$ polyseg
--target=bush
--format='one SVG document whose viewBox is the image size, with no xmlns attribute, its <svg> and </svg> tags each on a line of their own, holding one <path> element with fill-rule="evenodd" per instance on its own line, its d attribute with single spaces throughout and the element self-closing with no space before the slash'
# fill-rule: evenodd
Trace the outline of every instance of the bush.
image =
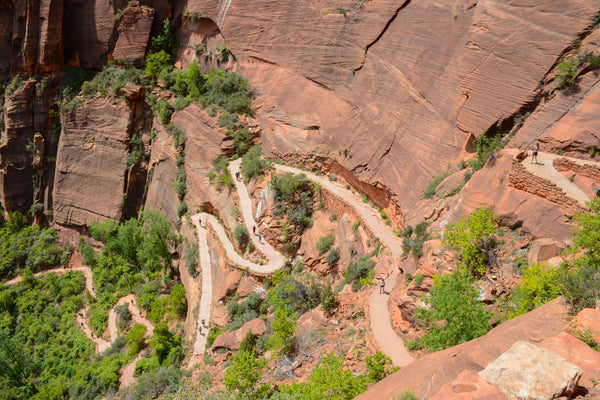
<svg viewBox="0 0 600 400">
<path fill-rule="evenodd" d="M 329 267 L 333 267 L 336 263 L 337 264 L 340 259 L 339 248 L 334 248 L 330 250 L 325 258 L 329 266 Z"/>
<path fill-rule="evenodd" d="M 376 383 L 380 381 L 389 375 L 397 370 L 393 366 L 391 359 L 387 356 L 380 352 L 376 352 L 373 356 L 367 356 L 365 360 L 368 370 L 367 377 L 371 383 Z"/>
<path fill-rule="evenodd" d="M 229 189 L 233 188 L 234 184 L 233 179 L 231 175 L 228 170 L 227 166 L 229 161 L 228 158 L 223 155 L 220 155 L 212 161 L 213 167 L 209 176 L 210 180 L 216 183 L 219 188 L 224 188 Z"/>
<path fill-rule="evenodd" d="M 426 334 L 421 338 L 421 343 L 433 351 L 439 350 L 459 344 L 481 336 L 488 332 L 491 328 L 488 321 L 491 317 L 491 313 L 483 308 L 482 303 L 478 300 L 479 290 L 474 286 L 471 276 L 459 273 L 441 276 L 436 274 L 429 296 L 423 298 L 427 308 L 419 308 L 415 310 L 415 315 L 420 322 L 423 328 L 427 330 Z"/>
<path fill-rule="evenodd" d="M 424 193 L 423 197 L 426 198 L 433 198 L 435 194 L 437 187 L 444 179 L 450 175 L 450 174 L 451 173 L 447 172 L 434 178 L 428 185 L 424 191 Z"/>
<path fill-rule="evenodd" d="M 474 147 L 477 153 L 477 157 L 470 162 L 472 169 L 476 171 L 482 168 L 493 155 L 507 144 L 508 138 L 503 139 L 502 134 L 497 134 L 489 138 L 485 131 L 481 136 L 474 141 Z"/>
<path fill-rule="evenodd" d="M 288 313 L 284 307 L 276 307 L 274 314 L 274 318 L 271 324 L 273 331 L 273 335 L 270 340 L 270 347 L 274 350 L 276 350 L 285 355 L 291 354 L 296 348 L 297 343 L 294 334 L 296 330 L 295 320 L 296 322 L 298 316 L 294 313 Z"/>
<path fill-rule="evenodd" d="M 424 279 L 424 278 L 423 274 L 419 273 L 417 273 L 414 277 L 414 285 L 418 287 L 421 285 Z"/>
<path fill-rule="evenodd" d="M 294 175 L 290 173 L 274 175 L 273 174 L 270 185 L 274 192 L 275 196 L 274 200 L 274 215 L 287 214 L 288 219 L 295 225 L 296 232 L 301 233 L 308 227 L 312 225 L 312 221 L 311 217 L 313 212 L 314 193 L 313 186 L 304 174 Z"/>
<path fill-rule="evenodd" d="M 317 251 L 321 254 L 326 252 L 330 250 L 333 245 L 335 241 L 335 237 L 332 233 L 322 237 L 318 239 L 316 246 Z"/>
<path fill-rule="evenodd" d="M 352 225 L 352 229 L 355 233 L 357 231 L 359 226 L 360 226 L 361 222 L 361 220 L 356 220 Z"/>
<path fill-rule="evenodd" d="M 171 57 L 163 50 L 156 53 L 151 53 L 147 55 L 146 60 L 145 74 L 147 78 L 156 79 L 161 72 L 166 73 L 170 72 L 172 69 L 171 61 Z"/>
<path fill-rule="evenodd" d="M 238 244 L 238 246 L 242 249 L 242 253 L 246 248 L 249 241 L 249 233 L 245 225 L 238 225 L 234 230 L 234 237 Z"/>
<path fill-rule="evenodd" d="M 417 225 L 414 230 L 409 226 L 405 228 L 402 234 L 404 237 L 402 245 L 403 251 L 405 256 L 411 254 L 415 257 L 420 258 L 423 254 L 422 250 L 423 244 L 429 237 L 427 230 L 429 223 L 423 222 Z"/>
<path fill-rule="evenodd" d="M 338 296 L 336 292 L 332 288 L 330 284 L 327 284 L 323 289 L 321 293 L 321 303 L 322 307 L 325 312 L 329 313 L 337 306 L 338 300 Z"/>
<path fill-rule="evenodd" d="M 489 262 L 495 259 L 496 242 L 493 236 L 495 228 L 494 220 L 498 216 L 492 211 L 485 208 L 480 208 L 472 213 L 470 216 L 464 216 L 456 223 L 449 226 L 444 234 L 442 241 L 443 245 L 451 247 L 457 250 L 460 259 L 459 268 L 464 272 L 468 271 L 475 275 L 483 275 Z"/>
<path fill-rule="evenodd" d="M 559 272 L 553 268 L 543 264 L 533 264 L 532 266 L 526 267 L 521 270 L 522 276 L 521 282 L 515 288 L 508 299 L 507 306 L 508 318 L 510 319 L 528 312 L 546 303 L 559 296 L 560 292 L 558 284 Z"/>
<path fill-rule="evenodd" d="M 369 276 L 373 275 L 374 271 L 375 261 L 367 256 L 363 256 L 356 261 L 351 263 L 350 264 L 346 272 L 344 282 L 347 284 L 357 281 L 363 280 L 368 281 Z M 360 288 L 361 287 L 368 282 L 361 282 Z"/>
<path fill-rule="evenodd" d="M 244 156 L 243 155 L 241 166 L 241 170 L 246 180 L 249 180 L 254 177 L 263 175 L 265 170 L 270 169 L 270 163 L 266 160 L 262 158 L 262 152 L 260 146 L 252 146 Z"/>
<path fill-rule="evenodd" d="M 263 358 L 257 358 L 254 351 L 240 351 L 232 357 L 232 364 L 226 369 L 223 382 L 228 391 L 235 392 L 238 399 L 262 399 L 270 389 L 266 384 L 258 385 L 263 375 L 268 362 Z"/>
<path fill-rule="evenodd" d="M 127 341 L 129 345 L 129 356 L 136 356 L 146 345 L 145 341 L 145 337 L 147 330 L 146 326 L 142 324 L 136 323 L 130 330 L 126 337 Z"/>
</svg>

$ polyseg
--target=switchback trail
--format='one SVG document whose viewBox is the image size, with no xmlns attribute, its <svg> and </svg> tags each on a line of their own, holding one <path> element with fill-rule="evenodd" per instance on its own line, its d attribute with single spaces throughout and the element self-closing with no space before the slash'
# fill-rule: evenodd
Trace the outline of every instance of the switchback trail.
<svg viewBox="0 0 600 400">
<path fill-rule="evenodd" d="M 85 316 L 87 309 L 86 305 L 77 313 L 76 320 L 79 327 L 83 330 L 87 337 L 95 343 L 97 353 L 107 350 L 118 337 L 117 318 L 115 308 L 125 303 L 128 303 L 128 307 L 134 322 L 145 325 L 147 329 L 146 336 L 146 340 L 152 336 L 154 325 L 149 321 L 141 316 L 140 311 L 135 304 L 135 297 L 132 293 L 119 299 L 116 305 L 109 311 L 108 326 L 110 341 L 106 341 L 93 335 L 92 331 Z M 50 273 L 62 275 L 69 271 L 80 271 L 84 274 L 85 280 L 85 287 L 92 296 L 96 298 L 96 290 L 93 284 L 92 271 L 88 266 L 76 266 L 69 268 L 57 268 L 35 273 L 34 276 L 41 276 Z M 136 362 L 142 357 L 139 355 L 124 367 L 120 379 L 121 387 L 125 387 L 134 381 L 133 374 Z M 4 283 L 7 285 L 13 285 L 23 280 L 21 275 Z"/>
<path fill-rule="evenodd" d="M 198 315 L 198 329 L 192 358 L 190 360 L 190 367 L 204 353 L 208 331 L 207 327 L 202 325 L 203 320 L 208 324 L 212 302 L 210 259 L 206 237 L 206 225 L 202 228 L 202 224 L 211 224 L 224 247 L 228 258 L 233 262 L 255 273 L 264 274 L 273 273 L 284 265 L 285 258 L 269 244 L 264 241 L 259 241 L 256 235 L 250 235 L 254 245 L 270 260 L 267 264 L 261 265 L 250 262 L 240 256 L 227 236 L 223 227 L 213 215 L 201 213 L 191 217 L 198 231 L 200 259 L 202 267 L 202 295 Z M 338 184 L 322 178 L 317 175 L 291 167 L 274 164 L 274 168 L 278 171 L 296 174 L 305 174 L 308 178 L 340 198 L 355 209 L 372 231 L 390 251 L 394 266 L 393 273 L 386 278 L 386 286 L 392 289 L 396 285 L 399 272 L 397 261 L 402 253 L 401 244 L 391 229 L 379 218 L 378 211 L 362 202 L 360 198 Z M 392 327 L 387 302 L 388 296 L 379 294 L 378 286 L 374 286 L 369 295 L 369 311 L 372 335 L 379 349 L 390 358 L 395 366 L 404 366 L 414 360 Z M 249 231 L 256 225 L 253 215 L 252 203 L 244 183 L 234 178 L 240 201 L 245 224 Z M 233 178 L 240 169 L 241 159 L 230 162 L 229 170 Z"/>
</svg>

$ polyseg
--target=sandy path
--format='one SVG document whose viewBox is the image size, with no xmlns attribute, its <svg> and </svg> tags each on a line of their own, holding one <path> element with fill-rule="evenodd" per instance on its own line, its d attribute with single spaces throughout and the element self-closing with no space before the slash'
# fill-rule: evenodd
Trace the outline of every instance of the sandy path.
<svg viewBox="0 0 600 400">
<path fill-rule="evenodd" d="M 536 175 L 542 177 L 551 181 L 563 189 L 568 196 L 578 201 L 582 206 L 587 207 L 585 203 L 591 199 L 588 196 L 572 182 L 568 179 L 560 172 L 555 169 L 553 165 L 553 160 L 557 158 L 566 158 L 581 165 L 591 165 L 600 166 L 600 163 L 573 158 L 549 153 L 539 152 L 537 158 L 539 163 L 531 163 L 531 155 L 528 155 L 522 162 L 526 169 Z"/>
<path fill-rule="evenodd" d="M 386 279 L 386 292 L 389 293 L 396 286 L 399 270 L 397 262 L 403 251 L 401 243 L 395 235 L 390 227 L 386 225 L 379 215 L 378 211 L 369 205 L 363 202 L 359 196 L 344 188 L 341 184 L 315 174 L 284 165 L 274 164 L 275 169 L 281 172 L 290 172 L 296 174 L 303 173 L 311 180 L 319 184 L 323 188 L 334 194 L 356 210 L 365 224 L 367 224 L 373 233 L 390 251 L 394 266 L 393 271 Z M 395 366 L 405 366 L 414 360 L 405 346 L 403 340 L 393 331 L 388 304 L 388 295 L 379 294 L 379 288 L 376 284 L 371 290 L 369 297 L 369 313 L 371 325 L 371 333 L 379 349 L 390 358 Z"/>
</svg>

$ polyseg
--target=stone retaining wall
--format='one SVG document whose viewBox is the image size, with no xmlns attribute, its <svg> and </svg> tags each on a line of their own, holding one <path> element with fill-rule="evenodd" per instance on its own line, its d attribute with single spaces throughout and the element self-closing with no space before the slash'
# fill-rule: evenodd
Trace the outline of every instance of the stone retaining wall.
<svg viewBox="0 0 600 400">
<path fill-rule="evenodd" d="M 590 164 L 582 165 L 578 163 L 572 161 L 566 158 L 557 158 L 553 160 L 553 165 L 555 169 L 561 172 L 571 171 L 581 176 L 587 177 L 593 179 L 598 182 L 600 182 L 600 167 Z"/>
<path fill-rule="evenodd" d="M 528 171 L 526 169 L 517 158 L 513 159 L 511 169 L 509 175 L 509 185 L 515 188 L 546 199 L 558 205 L 565 211 L 567 215 L 574 215 L 578 212 L 586 212 L 587 210 L 579 204 L 579 202 L 567 196 L 565 192 L 557 185 L 546 179 L 539 177 Z"/>
</svg>

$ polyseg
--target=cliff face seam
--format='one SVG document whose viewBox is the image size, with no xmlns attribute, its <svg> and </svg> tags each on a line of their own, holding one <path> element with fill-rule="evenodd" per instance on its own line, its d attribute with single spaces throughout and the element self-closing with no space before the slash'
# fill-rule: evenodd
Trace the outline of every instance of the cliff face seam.
<svg viewBox="0 0 600 400">
<path fill-rule="evenodd" d="M 403 4 L 397 9 L 392 16 L 385 25 L 377 37 L 366 46 L 363 56 L 358 66 L 354 69 L 353 74 L 362 69 L 366 61 L 367 56 L 369 49 L 379 41 L 383 36 L 402 10 L 410 4 L 412 0 L 405 0 Z"/>
</svg>

